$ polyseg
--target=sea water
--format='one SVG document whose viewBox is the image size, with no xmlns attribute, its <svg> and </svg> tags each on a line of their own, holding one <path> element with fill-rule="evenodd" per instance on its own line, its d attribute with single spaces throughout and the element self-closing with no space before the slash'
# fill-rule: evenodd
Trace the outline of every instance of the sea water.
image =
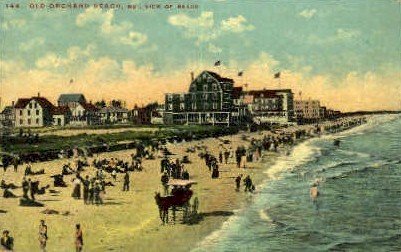
<svg viewBox="0 0 401 252">
<path fill-rule="evenodd" d="M 252 195 L 250 201 L 246 208 L 240 210 L 225 223 L 222 228 L 205 239 L 194 251 L 367 251 L 401 251 L 401 117 L 392 115 L 372 117 L 367 124 L 335 135 L 329 135 L 308 140 L 296 146 L 290 154 L 282 156 L 272 167 L 266 167 L 266 181 L 257 187 L 257 193 Z M 314 183 L 318 183 L 319 197 L 315 202 L 310 197 L 309 190 Z M 333 139 L 340 139 L 340 147 L 333 144 Z"/>
</svg>

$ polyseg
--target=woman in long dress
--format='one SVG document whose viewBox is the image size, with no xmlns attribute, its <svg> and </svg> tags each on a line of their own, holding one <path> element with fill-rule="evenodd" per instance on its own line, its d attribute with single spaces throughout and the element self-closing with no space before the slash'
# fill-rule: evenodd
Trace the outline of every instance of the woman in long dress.
<svg viewBox="0 0 401 252">
<path fill-rule="evenodd" d="M 75 241 L 76 252 L 80 252 L 82 251 L 83 243 L 83 234 L 81 229 L 80 224 L 76 224 Z"/>
</svg>

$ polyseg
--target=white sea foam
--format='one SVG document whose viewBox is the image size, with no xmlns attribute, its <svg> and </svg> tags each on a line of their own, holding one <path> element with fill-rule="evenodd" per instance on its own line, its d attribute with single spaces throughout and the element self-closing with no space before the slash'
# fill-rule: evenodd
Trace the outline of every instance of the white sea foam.
<svg viewBox="0 0 401 252">
<path fill-rule="evenodd" d="M 348 150 L 338 149 L 338 151 L 344 153 L 345 155 L 352 156 L 357 156 L 363 158 L 367 158 L 371 157 L 371 155 L 367 153 L 360 152 L 350 151 Z"/>
<path fill-rule="evenodd" d="M 320 155 L 320 149 L 312 144 L 316 139 L 310 139 L 294 147 L 292 151 L 289 155 L 285 155 L 278 157 L 274 165 L 267 169 L 265 172 L 268 176 L 269 179 L 279 179 L 283 171 L 292 170 L 312 160 L 312 158 Z"/>
<path fill-rule="evenodd" d="M 285 171 L 294 169 L 310 161 L 313 156 L 319 155 L 320 151 L 318 147 L 313 146 L 314 139 L 310 139 L 294 147 L 289 155 L 285 155 L 278 157 L 274 165 L 267 169 L 265 172 L 268 176 L 268 179 L 263 182 L 263 184 L 257 187 L 259 192 L 264 186 L 268 185 L 268 180 L 275 180 L 280 178 L 280 174 Z M 244 209 L 235 211 L 235 214 L 225 221 L 220 229 L 213 232 L 200 242 L 197 247 L 192 250 L 194 252 L 207 251 L 214 246 L 213 245 L 218 243 L 225 234 L 231 230 L 236 223 L 240 217 L 239 214 Z M 261 210 L 260 216 L 263 220 L 268 222 L 274 225 L 274 222 L 268 215 L 265 211 Z M 255 197 L 257 194 L 252 195 Z"/>
<path fill-rule="evenodd" d="M 259 215 L 261 219 L 266 221 L 268 222 L 272 222 L 272 219 L 269 217 L 264 209 L 260 209 L 259 214 Z"/>
<path fill-rule="evenodd" d="M 224 222 L 221 228 L 213 232 L 209 235 L 196 246 L 197 247 L 190 251 L 195 252 L 207 251 L 212 247 L 219 242 L 226 232 L 231 229 L 232 225 L 239 219 L 239 213 L 243 210 L 234 210 L 234 215 L 230 216 L 227 221 Z"/>
</svg>

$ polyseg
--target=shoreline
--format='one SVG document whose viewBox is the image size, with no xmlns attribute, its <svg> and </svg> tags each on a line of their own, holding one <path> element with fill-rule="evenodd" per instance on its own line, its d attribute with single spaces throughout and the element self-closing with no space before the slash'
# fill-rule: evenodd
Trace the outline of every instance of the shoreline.
<svg viewBox="0 0 401 252">
<path fill-rule="evenodd" d="M 273 134 L 269 131 L 241 132 L 239 134 L 176 144 L 167 144 L 168 149 L 179 157 L 187 155 L 193 163 L 184 165 L 191 175 L 191 179 L 195 180 L 199 183 L 193 187 L 194 196 L 199 198 L 199 211 L 202 217 L 197 224 L 189 225 L 180 223 L 161 225 L 156 204 L 153 197 L 153 192 L 162 190 L 160 182 L 160 159 L 143 161 L 145 171 L 131 174 L 133 191 L 128 194 L 121 193 L 122 177 L 118 177 L 117 186 L 107 188 L 104 206 L 83 205 L 82 200 L 71 199 L 70 177 L 64 179 L 70 186 L 61 190 L 60 196 L 38 196 L 39 200 L 44 202 L 46 206 L 42 208 L 29 208 L 19 207 L 16 199 L 0 199 L 0 204 L 7 213 L 0 215 L 0 220 L 16 240 L 15 249 L 19 251 L 39 250 L 36 228 L 40 219 L 45 219 L 48 224 L 50 238 L 48 244 L 48 251 L 70 251 L 73 247 L 73 228 L 75 223 L 82 223 L 85 243 L 83 249 L 93 251 L 101 251 L 113 249 L 123 251 L 169 251 L 173 247 L 177 251 L 188 251 L 197 248 L 206 237 L 215 231 L 220 229 L 224 222 L 238 209 L 242 209 L 247 203 L 248 194 L 241 192 L 235 192 L 234 178 L 240 173 L 245 175 L 249 174 L 256 185 L 260 185 L 266 178 L 265 169 L 276 162 L 278 157 L 288 152 L 288 148 L 292 148 L 304 140 L 298 141 L 293 145 L 275 152 L 265 152 L 260 162 L 250 163 L 248 168 L 236 168 L 233 158 L 228 165 L 222 165 L 220 169 L 221 178 L 214 180 L 210 178 L 209 172 L 203 161 L 198 158 L 197 153 L 185 153 L 186 148 L 196 145 L 207 146 L 209 151 L 216 155 L 221 147 L 221 139 L 230 140 L 232 149 L 250 142 L 242 140 L 243 135 L 253 138 L 260 138 L 267 134 Z M 50 182 L 49 175 L 56 173 L 67 160 L 63 159 L 33 164 L 33 169 L 38 170 L 41 166 L 46 168 L 46 174 L 33 177 L 43 182 L 42 186 Z M 20 185 L 22 166 L 16 175 L 11 169 L 1 175 L 8 183 L 13 182 Z M 123 159 L 127 159 L 133 150 L 118 151 L 98 154 L 99 158 L 117 157 Z M 47 208 L 59 211 L 69 211 L 71 215 L 45 215 L 40 212 Z M 293 128 L 313 130 L 313 125 L 295 126 Z M 16 191 L 16 195 L 21 195 L 20 191 Z"/>
</svg>

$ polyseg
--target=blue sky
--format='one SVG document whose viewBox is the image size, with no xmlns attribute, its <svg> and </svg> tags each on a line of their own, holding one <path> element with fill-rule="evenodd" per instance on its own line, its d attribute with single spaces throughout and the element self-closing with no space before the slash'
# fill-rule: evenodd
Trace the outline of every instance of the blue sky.
<svg viewBox="0 0 401 252">
<path fill-rule="evenodd" d="M 251 88 L 290 87 L 297 93 L 302 90 L 303 96 L 320 99 L 323 104 L 344 110 L 367 109 L 400 109 L 400 72 L 401 68 L 400 33 L 401 18 L 400 2 L 394 0 L 326 1 L 310 0 L 306 1 L 250 0 L 168 1 L 169 4 L 194 3 L 200 7 L 194 10 L 142 10 L 130 11 L 125 8 L 129 2 L 144 7 L 145 1 L 117 1 L 126 9 L 114 10 L 89 9 L 83 10 L 33 10 L 22 0 L 20 10 L 8 9 L 1 3 L 1 26 L 2 48 L 1 67 L 2 71 L 0 92 L 3 102 L 8 102 L 22 96 L 30 96 L 40 92 L 54 100 L 59 92 L 83 92 L 92 100 L 118 98 L 126 100 L 129 105 L 145 103 L 154 100 L 161 100 L 164 92 L 185 91 L 188 86 L 189 71 L 199 72 L 203 69 L 213 70 L 236 79 L 238 86 L 248 81 Z M 271 76 L 278 71 L 282 72 L 282 82 L 278 83 Z M 220 68 L 212 67 L 215 60 L 221 60 L 223 64 Z M 244 70 L 244 76 L 240 79 L 234 75 L 240 70 Z M 92 4 L 100 1 L 81 1 Z M 50 3 L 54 1 L 34 1 Z"/>
</svg>

